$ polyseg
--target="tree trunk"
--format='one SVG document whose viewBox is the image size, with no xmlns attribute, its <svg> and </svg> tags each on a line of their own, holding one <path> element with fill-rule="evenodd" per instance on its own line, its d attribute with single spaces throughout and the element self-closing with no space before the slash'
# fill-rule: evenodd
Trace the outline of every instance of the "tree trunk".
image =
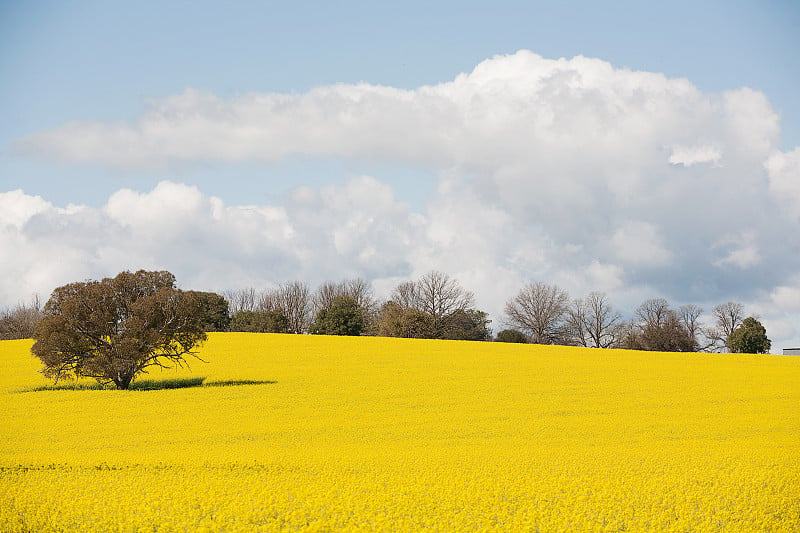
<svg viewBox="0 0 800 533">
<path fill-rule="evenodd" d="M 127 376 L 119 376 L 115 379 L 113 381 L 116 386 L 117 390 L 128 390 L 133 377 L 132 375 Z"/>
</svg>

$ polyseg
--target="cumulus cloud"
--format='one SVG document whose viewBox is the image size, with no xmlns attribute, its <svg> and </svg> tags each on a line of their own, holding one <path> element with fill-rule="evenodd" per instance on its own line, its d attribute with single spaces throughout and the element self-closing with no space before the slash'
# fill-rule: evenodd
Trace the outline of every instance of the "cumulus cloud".
<svg viewBox="0 0 800 533">
<path fill-rule="evenodd" d="M 616 68 L 606 62 L 586 57 L 552 60 L 522 51 L 486 60 L 450 81 L 409 90 L 361 83 L 319 87 L 302 94 L 256 93 L 227 98 L 194 89 L 150 102 L 142 115 L 129 124 L 77 121 L 31 135 L 15 144 L 17 152 L 67 163 L 91 163 L 113 168 L 160 168 L 178 161 L 277 161 L 297 154 L 323 162 L 330 158 L 398 164 L 438 176 L 438 189 L 421 213 L 398 201 L 392 186 L 379 175 L 355 177 L 342 186 L 300 187 L 273 205 L 231 206 L 192 187 L 166 181 L 149 192 L 117 191 L 103 208 L 58 208 L 17 191 L 4 199 L 18 208 L 0 216 L 3 245 L 20 247 L 22 260 L 39 265 L 47 245 L 66 255 L 63 279 L 127 268 L 171 265 L 185 282 L 217 290 L 221 284 L 241 286 L 295 279 L 317 280 L 362 274 L 388 290 L 394 282 L 436 268 L 457 276 L 498 320 L 504 301 L 529 280 L 560 282 L 576 297 L 590 290 L 606 290 L 622 307 L 632 309 L 642 295 L 710 306 L 725 300 L 780 303 L 800 265 L 800 150 L 779 151 L 780 119 L 763 93 L 747 88 L 704 94 L 688 80 Z M 33 276 L 34 269 L 20 268 L 19 276 Z M 6 282 L 4 297 L 17 289 Z M 786 317 L 769 317 L 777 324 Z"/>
<path fill-rule="evenodd" d="M 1 249 L 15 251 L 0 256 L 0 270 L 6 274 L 0 282 L 0 302 L 15 302 L 35 292 L 48 292 L 57 285 L 90 277 L 110 276 L 124 269 L 168 268 L 187 286 L 217 290 L 255 285 L 268 286 L 287 279 L 302 279 L 313 283 L 353 274 L 373 278 L 409 273 L 408 248 L 415 242 L 421 218 L 396 199 L 391 188 L 365 176 L 351 179 L 345 186 L 328 186 L 318 190 L 300 188 L 278 205 L 226 206 L 220 199 L 203 195 L 196 187 L 164 181 L 151 191 L 142 193 L 126 189 L 114 193 L 102 208 L 76 207 L 61 209 L 22 193 L 0 194 L 0 212 L 12 204 L 33 206 L 37 209 L 0 228 Z"/>
</svg>

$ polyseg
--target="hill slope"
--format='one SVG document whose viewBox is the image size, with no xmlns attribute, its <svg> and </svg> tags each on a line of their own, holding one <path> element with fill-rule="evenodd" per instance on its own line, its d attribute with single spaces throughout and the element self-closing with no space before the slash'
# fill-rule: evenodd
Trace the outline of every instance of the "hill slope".
<svg viewBox="0 0 800 533">
<path fill-rule="evenodd" d="M 192 530 L 203 528 L 220 531 L 345 529 L 386 530 L 578 530 L 798 530 L 800 518 L 800 357 L 657 353 L 471 342 L 253 334 L 212 334 L 190 370 L 160 372 L 150 378 L 205 377 L 204 387 L 148 391 L 56 390 L 21 392 L 46 382 L 35 374 L 39 364 L 29 354 L 30 341 L 0 341 L 0 502 L 0 531 L 88 530 Z"/>
</svg>

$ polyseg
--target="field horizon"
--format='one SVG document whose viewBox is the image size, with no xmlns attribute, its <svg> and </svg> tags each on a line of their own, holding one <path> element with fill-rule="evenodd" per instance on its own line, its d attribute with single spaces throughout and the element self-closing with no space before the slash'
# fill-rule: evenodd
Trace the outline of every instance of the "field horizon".
<svg viewBox="0 0 800 533">
<path fill-rule="evenodd" d="M 209 363 L 189 360 L 189 368 L 154 372 L 142 378 L 150 381 L 183 380 L 200 385 L 127 391 L 49 389 L 30 350 L 31 341 L 0 341 L 0 502 L 0 531 L 328 531 L 332 530 L 681 531 L 794 531 L 800 522 L 800 358 L 770 355 L 643 352 L 483 342 L 268 334 L 212 333 L 198 354 Z"/>
</svg>

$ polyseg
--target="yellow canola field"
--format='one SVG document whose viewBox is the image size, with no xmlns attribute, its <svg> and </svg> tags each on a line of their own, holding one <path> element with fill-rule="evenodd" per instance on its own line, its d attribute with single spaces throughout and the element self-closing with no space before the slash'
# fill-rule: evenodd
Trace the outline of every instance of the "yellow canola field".
<svg viewBox="0 0 800 533">
<path fill-rule="evenodd" d="M 241 531 L 800 531 L 800 357 L 653 353 L 493 343 L 257 334 L 212 334 L 190 370 L 156 372 L 149 379 L 206 376 L 205 386 L 151 391 L 29 390 L 48 383 L 36 373 L 39 363 L 29 355 L 30 341 L 0 341 L 0 532 L 93 531 L 148 532 Z M 263 383 L 206 387 L 245 380 Z"/>
</svg>

